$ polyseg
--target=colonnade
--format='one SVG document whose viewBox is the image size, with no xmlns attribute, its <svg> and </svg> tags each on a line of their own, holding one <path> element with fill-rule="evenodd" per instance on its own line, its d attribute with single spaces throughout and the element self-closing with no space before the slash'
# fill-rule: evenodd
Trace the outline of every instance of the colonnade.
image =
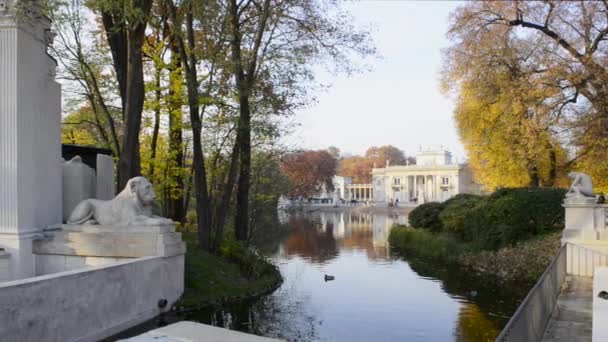
<svg viewBox="0 0 608 342">
<path fill-rule="evenodd" d="M 346 186 L 346 200 L 369 201 L 373 201 L 373 193 L 372 184 L 351 184 Z"/>
<path fill-rule="evenodd" d="M 402 202 L 411 202 L 424 203 L 434 201 L 442 201 L 451 195 L 454 178 L 447 175 L 409 175 L 411 176 L 393 177 L 390 186 L 393 197 L 389 196 L 385 199 L 388 202 L 398 200 Z M 443 178 L 448 178 L 447 184 L 443 184 Z M 443 195 L 446 190 L 447 194 Z"/>
</svg>

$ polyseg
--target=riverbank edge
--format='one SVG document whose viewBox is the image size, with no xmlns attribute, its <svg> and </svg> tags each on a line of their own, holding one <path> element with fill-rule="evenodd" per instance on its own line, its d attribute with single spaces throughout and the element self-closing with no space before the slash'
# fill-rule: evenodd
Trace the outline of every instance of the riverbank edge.
<svg viewBox="0 0 608 342">
<path fill-rule="evenodd" d="M 517 283 L 531 286 L 535 283 L 554 257 L 560 245 L 560 233 L 544 234 L 533 239 L 521 242 L 513 246 L 504 247 L 494 251 L 486 250 L 481 251 L 477 250 L 470 245 L 447 233 L 433 233 L 426 230 L 399 225 L 394 225 L 389 235 L 389 243 L 392 249 L 399 254 L 431 262 L 438 262 L 461 268 L 482 277 L 490 277 L 501 283 Z"/>
<path fill-rule="evenodd" d="M 185 282 L 184 294 L 172 307 L 171 312 L 178 313 L 195 311 L 219 307 L 236 303 L 255 300 L 276 291 L 283 284 L 283 278 L 278 268 L 262 256 L 244 247 L 239 247 L 238 258 L 228 255 L 224 252 L 216 255 L 203 251 L 197 247 L 195 234 L 186 232 L 183 237 L 187 244 Z M 257 271 L 251 272 L 251 268 L 255 268 Z M 245 273 L 253 273 L 251 276 Z"/>
</svg>

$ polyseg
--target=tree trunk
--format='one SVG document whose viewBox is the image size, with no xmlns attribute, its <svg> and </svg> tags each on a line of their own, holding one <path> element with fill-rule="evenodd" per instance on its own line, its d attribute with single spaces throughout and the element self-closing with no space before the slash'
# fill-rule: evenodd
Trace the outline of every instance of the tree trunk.
<svg viewBox="0 0 608 342">
<path fill-rule="evenodd" d="M 172 37 L 171 42 L 171 49 L 172 53 L 170 67 L 169 96 L 169 152 L 171 169 L 170 174 L 170 183 L 168 207 L 168 216 L 176 222 L 182 222 L 184 215 L 183 198 L 184 194 L 182 133 L 183 125 L 182 102 L 181 93 L 183 76 L 181 70 L 181 59 L 179 53 L 179 49 L 176 41 Z"/>
<path fill-rule="evenodd" d="M 193 138 L 193 158 L 196 205 L 199 247 L 206 250 L 210 250 L 211 246 L 210 241 L 210 231 L 212 218 L 210 205 L 211 201 L 207 186 L 207 178 L 205 166 L 205 160 L 202 148 L 202 141 L 201 137 L 202 125 L 202 120 L 199 114 L 199 100 L 197 72 L 197 61 L 195 53 L 195 47 L 192 9 L 191 4 L 186 13 L 186 24 L 189 54 L 187 54 L 186 46 L 182 37 L 181 26 L 182 22 L 177 17 L 177 11 L 172 0 L 166 0 L 171 16 L 173 22 L 172 33 L 178 44 L 180 56 L 186 73 L 186 77 L 188 93 L 189 112 L 192 126 Z"/>
<path fill-rule="evenodd" d="M 531 187 L 535 187 L 535 188 L 540 186 L 540 178 L 538 173 L 538 169 L 536 165 L 533 165 L 529 168 L 528 173 L 530 178 L 530 182 L 529 186 Z"/>
<path fill-rule="evenodd" d="M 153 180 L 154 174 L 154 166 L 156 155 L 157 145 L 159 133 L 160 125 L 161 107 L 160 103 L 162 95 L 160 86 L 161 76 L 161 72 L 162 68 L 158 65 L 156 66 L 155 81 L 155 98 L 156 104 L 153 131 L 151 145 L 151 154 L 149 166 L 149 178 Z"/>
<path fill-rule="evenodd" d="M 250 52 L 250 58 L 245 71 L 241 47 L 242 41 L 238 6 L 236 0 L 231 0 L 228 4 L 228 9 L 232 31 L 231 43 L 233 68 L 239 97 L 240 116 L 237 136 L 240 159 L 240 165 L 237 192 L 237 200 L 235 222 L 235 236 L 238 241 L 247 241 L 249 226 L 249 196 L 251 180 L 251 120 L 250 97 L 255 84 L 258 54 L 268 19 L 270 6 L 270 0 L 265 0 L 262 7 L 262 12 L 258 23 L 253 45 Z"/>
<path fill-rule="evenodd" d="M 141 49 L 145 36 L 145 31 L 147 24 L 147 20 L 152 4 L 152 0 L 133 0 L 131 7 L 125 11 L 140 10 L 142 17 L 134 19 L 129 23 L 123 14 L 124 9 L 116 9 L 112 12 L 102 12 L 102 19 L 112 54 L 114 67 L 117 76 L 122 102 L 123 115 L 125 127 L 122 148 L 118 164 L 118 183 L 119 189 L 123 188 L 128 180 L 140 174 L 140 150 L 139 137 L 145 92 L 144 86 L 142 53 Z"/>
<path fill-rule="evenodd" d="M 249 221 L 249 195 L 251 179 L 251 129 L 250 127 L 251 115 L 248 95 L 244 94 L 240 96 L 240 117 L 238 130 L 241 139 L 237 140 L 239 150 L 240 160 L 240 166 L 238 179 L 236 212 L 235 221 L 235 236 L 238 241 L 245 241 L 248 239 Z"/>
</svg>

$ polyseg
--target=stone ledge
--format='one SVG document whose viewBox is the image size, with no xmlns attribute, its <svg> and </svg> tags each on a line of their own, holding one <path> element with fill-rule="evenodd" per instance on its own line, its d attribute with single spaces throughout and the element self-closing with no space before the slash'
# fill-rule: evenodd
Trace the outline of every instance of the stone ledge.
<svg viewBox="0 0 608 342">
<path fill-rule="evenodd" d="M 175 225 L 151 226 L 116 226 L 94 225 L 87 224 L 83 225 L 79 225 L 63 224 L 61 227 L 63 231 L 79 232 L 88 233 L 127 233 L 131 234 L 148 233 L 157 233 L 155 234 L 171 233 L 175 231 Z"/>
<path fill-rule="evenodd" d="M 159 256 L 166 257 L 185 254 L 185 244 L 182 240 L 181 233 L 173 232 L 173 227 L 156 227 L 158 231 L 171 229 L 171 232 L 160 233 L 156 232 L 143 232 L 140 227 L 135 227 L 137 232 L 127 231 L 120 231 L 114 228 L 109 232 L 108 227 L 98 226 L 83 226 L 84 231 L 70 230 L 57 231 L 51 234 L 51 239 L 34 241 L 33 250 L 36 255 L 60 255 L 90 257 L 135 258 L 150 256 Z"/>
<path fill-rule="evenodd" d="M 214 341 L 237 342 L 264 342 L 281 341 L 279 340 L 245 333 L 227 329 L 189 321 L 183 321 L 160 328 L 155 329 L 141 335 L 120 341 L 127 342 L 138 342 L 175 341 Z"/>
</svg>

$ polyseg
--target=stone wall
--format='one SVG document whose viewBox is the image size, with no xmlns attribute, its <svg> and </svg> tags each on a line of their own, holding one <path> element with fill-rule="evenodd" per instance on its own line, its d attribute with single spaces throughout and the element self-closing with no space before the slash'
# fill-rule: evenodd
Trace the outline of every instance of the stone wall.
<svg viewBox="0 0 608 342">
<path fill-rule="evenodd" d="M 159 300 L 164 299 L 168 300 L 167 310 L 178 299 L 183 290 L 184 256 L 179 255 L 171 257 L 146 257 L 119 262 L 112 265 L 64 272 L 3 283 L 0 284 L 0 316 L 2 320 L 0 327 L 0 340 L 7 341 L 37 342 L 42 340 L 50 342 L 97 341 L 152 318 L 162 312 L 158 305 Z"/>
</svg>

